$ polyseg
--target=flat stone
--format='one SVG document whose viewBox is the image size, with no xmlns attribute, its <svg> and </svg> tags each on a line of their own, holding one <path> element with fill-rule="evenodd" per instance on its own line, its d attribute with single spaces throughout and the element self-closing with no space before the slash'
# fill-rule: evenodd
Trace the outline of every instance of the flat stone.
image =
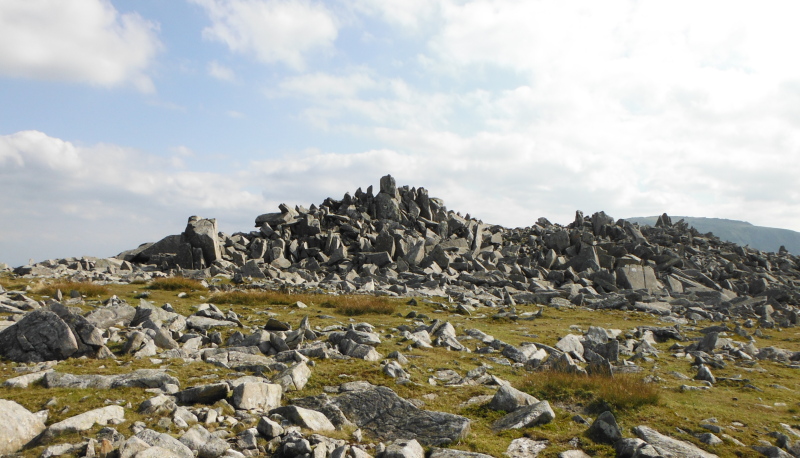
<svg viewBox="0 0 800 458">
<path fill-rule="evenodd" d="M 96 409 L 74 416 L 53 424 L 48 427 L 43 436 L 43 442 L 48 442 L 63 434 L 84 431 L 91 429 L 95 424 L 104 425 L 112 422 L 116 424 L 124 421 L 124 408 L 116 405 L 112 405 Z"/>
<path fill-rule="evenodd" d="M 470 423 L 469 419 L 448 413 L 420 410 L 410 402 L 402 398 L 388 387 L 373 387 L 361 390 L 346 392 L 332 399 L 331 403 L 335 404 L 351 422 L 381 441 L 389 441 L 399 439 L 415 439 L 423 445 L 439 445 L 457 441 L 466 437 L 469 431 Z"/>
<path fill-rule="evenodd" d="M 708 458 L 717 457 L 717 455 L 709 453 L 688 442 L 672 438 L 664 435 L 646 426 L 638 426 L 634 428 L 634 433 L 640 438 L 656 449 L 665 457 Z"/>
</svg>

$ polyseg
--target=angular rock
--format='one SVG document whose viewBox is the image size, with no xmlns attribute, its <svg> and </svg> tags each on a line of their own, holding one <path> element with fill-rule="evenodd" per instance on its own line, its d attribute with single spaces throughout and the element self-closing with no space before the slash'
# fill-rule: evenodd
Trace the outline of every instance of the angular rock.
<svg viewBox="0 0 800 458">
<path fill-rule="evenodd" d="M 311 375 L 311 371 L 305 362 L 300 362 L 291 366 L 274 377 L 273 377 L 272 382 L 280 385 L 283 389 L 283 391 L 295 391 L 303 389 Z"/>
<path fill-rule="evenodd" d="M 276 408 L 270 411 L 271 414 L 277 413 L 287 419 L 294 424 L 313 431 L 334 431 L 336 428 L 325 415 L 320 412 L 296 406 L 286 406 Z"/>
<path fill-rule="evenodd" d="M 366 389 L 344 393 L 331 400 L 344 414 L 349 420 L 379 440 L 414 439 L 424 445 L 438 445 L 460 440 L 468 435 L 470 422 L 467 418 L 447 413 L 421 410 L 408 401 L 400 397 L 392 390 L 386 387 L 373 387 Z"/>
<path fill-rule="evenodd" d="M 512 441 L 504 454 L 510 458 L 535 458 L 548 447 L 548 440 L 542 440 L 538 441 L 526 437 L 522 437 Z"/>
<path fill-rule="evenodd" d="M 521 407 L 535 404 L 541 401 L 528 394 L 514 388 L 509 385 L 501 385 L 487 406 L 490 409 L 495 410 L 499 410 L 508 412 L 512 412 Z"/>
<path fill-rule="evenodd" d="M 175 397 L 178 403 L 183 404 L 203 404 L 210 405 L 222 399 L 227 398 L 230 392 L 230 386 L 226 383 L 211 384 L 192 387 L 175 393 Z"/>
<path fill-rule="evenodd" d="M 42 441 L 46 443 L 63 434 L 75 432 L 82 432 L 90 429 L 96 424 L 105 425 L 109 423 L 120 423 L 124 421 L 124 408 L 116 405 L 112 405 L 101 408 L 92 410 L 69 418 L 49 426 L 44 433 Z"/>
<path fill-rule="evenodd" d="M 228 449 L 230 449 L 230 445 L 224 440 L 213 435 L 201 425 L 198 424 L 193 426 L 181 436 L 179 441 L 191 450 L 196 451 L 199 458 L 216 458 L 225 454 Z"/>
<path fill-rule="evenodd" d="M 622 438 L 622 432 L 613 415 L 610 411 L 605 411 L 598 416 L 587 431 L 587 435 L 595 441 L 611 444 L 614 444 Z"/>
<path fill-rule="evenodd" d="M 43 309 L 39 309 L 28 313 L 19 321 L 0 332 L 0 355 L 12 361 L 19 362 L 37 362 L 53 360 L 64 360 L 76 354 L 79 349 L 78 341 L 67 323 L 54 312 Z"/>
<path fill-rule="evenodd" d="M 709 458 L 715 458 L 717 455 L 709 453 L 688 442 L 683 441 L 666 436 L 646 426 L 641 425 L 634 428 L 634 433 L 640 438 L 656 449 L 659 453 L 666 457 Z"/>
<path fill-rule="evenodd" d="M 32 413 L 17 403 L 10 400 L 0 399 L 0 455 L 9 455 L 14 454 L 45 430 L 45 424 L 39 416 Z"/>
<path fill-rule="evenodd" d="M 519 429 L 548 423 L 555 418 L 555 414 L 550 406 L 548 401 L 542 401 L 532 405 L 521 407 L 514 411 L 499 419 L 492 424 L 492 429 L 497 432 L 512 429 Z"/>
<path fill-rule="evenodd" d="M 165 433 L 159 433 L 150 429 L 145 429 L 134 435 L 134 437 L 153 447 L 159 447 L 165 449 L 181 458 L 194 458 L 194 452 L 178 440 Z"/>
<path fill-rule="evenodd" d="M 382 457 L 383 458 L 425 458 L 425 452 L 421 445 L 416 440 L 412 439 L 408 440 L 404 439 L 399 439 L 388 445 Z"/>
<path fill-rule="evenodd" d="M 254 409 L 269 410 L 280 406 L 281 399 L 283 391 L 281 385 L 262 382 L 246 382 L 234 386 L 232 403 L 235 408 L 246 410 Z"/>
</svg>

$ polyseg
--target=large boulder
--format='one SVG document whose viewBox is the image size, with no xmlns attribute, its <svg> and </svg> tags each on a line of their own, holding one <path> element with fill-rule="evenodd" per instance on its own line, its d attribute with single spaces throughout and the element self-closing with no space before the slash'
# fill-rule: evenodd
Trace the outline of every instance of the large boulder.
<svg viewBox="0 0 800 458">
<path fill-rule="evenodd" d="M 32 413 L 14 401 L 0 399 L 0 455 L 4 456 L 16 453 L 23 447 L 45 430 L 45 425 L 40 417 Z"/>
<path fill-rule="evenodd" d="M 200 218 L 196 216 L 191 216 L 182 237 L 187 242 L 194 248 L 199 248 L 202 252 L 203 259 L 206 266 L 210 266 L 213 262 L 222 258 L 218 238 L 218 232 L 216 220 Z"/>
<path fill-rule="evenodd" d="M 688 442 L 672 438 L 664 435 L 646 426 L 638 426 L 634 428 L 634 432 L 638 437 L 657 450 L 661 456 L 668 457 L 707 458 L 716 458 L 717 455 L 709 453 Z"/>
<path fill-rule="evenodd" d="M 339 408 L 350 421 L 379 440 L 388 441 L 399 439 L 415 439 L 423 445 L 438 445 L 457 441 L 466 437 L 470 428 L 470 419 L 447 413 L 421 410 L 386 387 L 372 387 L 367 389 L 343 393 L 330 401 Z"/>
<path fill-rule="evenodd" d="M 64 360 L 76 354 L 80 348 L 76 337 L 69 326 L 58 314 L 46 309 L 39 309 L 28 313 L 20 321 L 0 332 L 0 355 L 10 360 L 18 362 L 39 362 L 53 360 Z"/>
</svg>

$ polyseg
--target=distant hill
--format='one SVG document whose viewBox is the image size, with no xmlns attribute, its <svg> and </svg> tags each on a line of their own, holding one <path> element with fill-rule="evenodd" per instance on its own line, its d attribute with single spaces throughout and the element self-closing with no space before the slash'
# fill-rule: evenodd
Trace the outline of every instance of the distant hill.
<svg viewBox="0 0 800 458">
<path fill-rule="evenodd" d="M 748 222 L 733 220 L 714 218 L 675 216 L 670 216 L 674 223 L 682 219 L 702 233 L 711 232 L 721 239 L 742 245 L 747 245 L 758 250 L 770 252 L 777 252 L 782 244 L 790 253 L 796 255 L 800 254 L 800 232 L 784 229 L 755 226 Z M 658 216 L 649 217 L 642 217 L 626 218 L 627 221 L 634 222 L 645 225 L 655 226 Z"/>
</svg>

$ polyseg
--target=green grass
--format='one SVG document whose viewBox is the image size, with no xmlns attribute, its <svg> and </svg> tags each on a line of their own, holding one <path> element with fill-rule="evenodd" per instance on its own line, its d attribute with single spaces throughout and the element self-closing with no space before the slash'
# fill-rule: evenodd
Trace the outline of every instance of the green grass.
<svg viewBox="0 0 800 458">
<path fill-rule="evenodd" d="M 339 296 L 327 300 L 321 304 L 322 307 L 333 308 L 336 312 L 346 316 L 355 316 L 372 314 L 379 315 L 390 315 L 395 313 L 397 309 L 397 302 L 384 297 L 368 296 Z"/>
<path fill-rule="evenodd" d="M 585 434 L 587 427 L 570 420 L 576 413 L 590 418 L 607 409 L 612 411 L 623 430 L 624 437 L 634 437 L 631 428 L 644 424 L 672 437 L 697 443 L 693 434 L 704 432 L 699 425 L 708 418 L 715 417 L 726 433 L 748 444 L 756 444 L 769 431 L 782 431 L 780 424 L 800 425 L 800 405 L 795 395 L 800 389 L 799 371 L 782 364 L 761 360 L 751 367 L 730 361 L 725 369 L 713 370 L 717 377 L 743 376 L 761 391 L 745 388 L 743 383 L 720 382 L 710 391 L 680 392 L 682 384 L 699 385 L 670 375 L 673 370 L 693 377 L 691 361 L 670 356 L 671 341 L 655 344 L 662 354 L 652 362 L 639 363 L 643 369 L 639 376 L 586 377 L 550 372 L 532 372 L 495 363 L 480 354 L 451 352 L 442 348 L 416 349 L 403 342 L 396 327 L 402 325 L 412 327 L 438 319 L 452 323 L 460 337 L 466 329 L 476 328 L 514 346 L 529 342 L 553 345 L 567 333 L 579 334 L 592 325 L 622 330 L 623 336 L 640 325 L 663 326 L 657 317 L 640 313 L 616 311 L 560 310 L 545 308 L 542 318 L 512 322 L 491 320 L 491 309 L 479 309 L 471 316 L 456 315 L 445 309 L 444 299 L 418 299 L 419 305 L 409 306 L 404 299 L 359 295 L 296 294 L 289 291 L 249 290 L 209 294 L 201 288 L 187 286 L 179 291 L 196 291 L 187 297 L 177 297 L 176 290 L 150 289 L 148 301 L 159 306 L 168 301 L 180 314 L 189 315 L 201 302 L 211 302 L 224 309 L 235 310 L 247 327 L 262 327 L 271 315 L 296 327 L 304 316 L 309 316 L 311 327 L 344 326 L 360 321 L 372 323 L 383 342 L 375 349 L 385 356 L 397 349 L 411 360 L 405 368 L 414 383 L 402 386 L 380 372 L 380 364 L 358 360 L 316 360 L 308 386 L 300 392 L 287 393 L 285 399 L 321 394 L 326 386 L 335 386 L 346 381 L 363 380 L 393 388 L 403 398 L 424 400 L 424 409 L 459 414 L 472 420 L 471 433 L 467 438 L 448 447 L 501 456 L 512 439 L 525 436 L 551 441 L 543 456 L 554 456 L 573 447 L 569 441 L 577 438 L 580 448 L 592 456 L 615 456 L 612 447 L 592 442 Z M 481 386 L 448 387 L 428 384 L 429 377 L 439 369 L 452 369 L 463 375 L 484 363 L 493 366 L 488 372 L 552 404 L 557 419 L 546 425 L 494 434 L 489 425 L 503 414 L 479 405 L 459 406 L 472 397 L 493 394 L 497 387 Z M 63 392 L 33 386 L 25 391 L 0 388 L 0 398 L 16 400 L 32 411 L 39 411 L 51 396 L 59 399 L 58 407 L 51 409 L 50 423 L 121 399 L 131 403 L 133 409 L 126 409 L 126 422 L 116 428 L 128 436 L 131 422 L 141 420 L 153 428 L 155 422 L 134 413 L 141 402 L 152 396 L 141 389 Z M 59 363 L 55 370 L 71 373 L 115 374 L 142 368 L 164 367 L 179 379 L 183 388 L 224 379 L 232 379 L 241 375 L 201 362 L 185 363 L 181 360 L 167 360 L 155 367 L 150 360 L 119 356 L 118 362 L 72 359 Z M 771 345 L 800 352 L 800 329 L 791 328 L 782 330 L 764 330 L 765 336 L 755 340 L 759 349 Z M 141 284 L 125 285 L 112 284 L 101 298 L 114 294 L 137 306 L 136 296 L 144 289 Z M 750 450 L 725 444 L 712 448 L 700 446 L 720 456 L 755 456 Z M 4 275 L 0 281 L 6 288 L 24 290 L 27 285 L 36 286 L 36 282 Z M 0 361 L 0 381 L 17 375 L 15 363 Z M 83 433 L 65 437 L 63 442 L 80 442 L 80 436 L 93 437 L 99 427 Z M 697 328 L 683 327 L 689 338 L 700 337 L 698 329 L 712 323 L 700 323 Z M 403 318 L 412 309 L 431 318 L 422 320 Z M 538 311 L 539 305 L 517 305 L 517 313 Z M 644 384 L 640 379 L 648 375 L 660 377 L 656 383 Z M 23 456 L 40 456 L 42 447 L 23 452 Z M 475 340 L 462 341 L 472 350 L 480 346 Z M 334 437 L 348 439 L 350 431 L 332 433 Z M 300 300 L 309 306 L 301 310 L 292 305 Z M 232 430 L 236 431 L 253 425 L 243 423 Z M 219 379 L 203 379 L 203 375 L 217 375 Z M 224 338 L 236 329 L 222 330 Z M 732 422 L 742 422 L 744 427 L 732 427 Z M 792 391 L 772 387 L 781 384 Z M 62 413 L 67 404 L 71 410 Z M 734 335 L 734 340 L 747 341 Z M 173 427 L 171 434 L 180 435 Z"/>
<path fill-rule="evenodd" d="M 147 289 L 167 291 L 192 291 L 205 290 L 207 289 L 200 281 L 193 279 L 182 277 L 170 277 L 166 278 L 158 278 L 152 281 L 147 285 Z"/>
<path fill-rule="evenodd" d="M 586 404 L 588 413 L 600 413 L 606 410 L 610 410 L 615 413 L 637 409 L 650 405 L 657 405 L 660 400 L 660 391 L 656 385 L 644 383 L 640 376 L 630 375 L 621 375 L 613 376 L 572 374 L 556 371 L 533 372 L 525 377 L 520 389 L 540 399 L 563 402 Z"/>
<path fill-rule="evenodd" d="M 75 291 L 88 298 L 92 298 L 110 295 L 110 288 L 105 285 L 101 285 L 91 282 L 83 282 L 63 281 L 59 280 L 51 283 L 45 283 L 33 288 L 33 293 L 37 295 L 54 297 L 59 289 L 67 299 L 70 295 L 71 291 Z"/>
</svg>

